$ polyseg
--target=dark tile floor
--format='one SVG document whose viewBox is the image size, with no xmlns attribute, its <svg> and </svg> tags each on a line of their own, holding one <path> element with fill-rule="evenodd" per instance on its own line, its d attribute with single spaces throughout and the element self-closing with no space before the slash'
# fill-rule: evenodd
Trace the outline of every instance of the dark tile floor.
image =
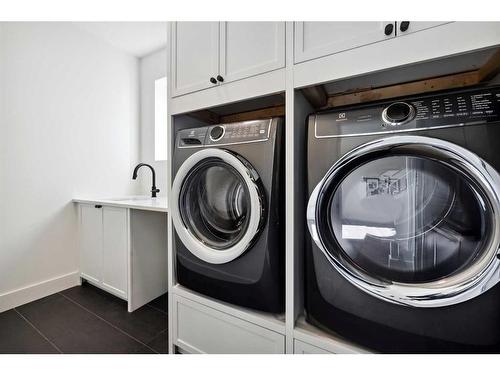
<svg viewBox="0 0 500 375">
<path fill-rule="evenodd" d="M 0 313 L 0 353 L 94 353 L 98 354 L 111 353 L 133 354 L 146 353 L 167 353 L 167 298 L 165 294 L 132 313 L 128 313 L 126 302 L 86 283 L 81 286 L 74 287 L 5 312 Z"/>
</svg>

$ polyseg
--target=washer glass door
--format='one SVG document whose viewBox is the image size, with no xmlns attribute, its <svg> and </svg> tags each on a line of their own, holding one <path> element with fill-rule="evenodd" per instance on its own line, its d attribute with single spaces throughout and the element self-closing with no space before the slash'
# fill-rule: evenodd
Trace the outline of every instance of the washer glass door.
<svg viewBox="0 0 500 375">
<path fill-rule="evenodd" d="M 263 207 L 264 198 L 258 174 L 248 162 L 241 157 L 227 150 L 211 148 L 199 151 L 188 157 L 178 170 L 172 186 L 170 209 L 173 223 L 179 237 L 187 249 L 195 256 L 209 263 L 220 264 L 229 262 L 237 258 L 247 250 L 258 236 L 264 220 Z"/>
<path fill-rule="evenodd" d="M 459 303 L 479 295 L 497 283 L 500 278 L 500 261 L 497 256 L 500 240 L 499 211 L 500 176 L 494 169 L 476 155 L 452 143 L 432 138 L 415 136 L 397 136 L 374 141 L 361 146 L 347 154 L 334 165 L 313 192 L 308 205 L 308 223 L 312 238 L 337 270 L 354 285 L 375 296 L 391 302 L 421 307 L 436 307 Z"/>
<path fill-rule="evenodd" d="M 181 216 L 184 223 L 199 241 L 216 250 L 224 250 L 236 244 L 241 238 L 245 232 L 249 221 L 251 204 L 248 189 L 241 175 L 230 165 L 217 158 L 208 158 L 196 165 L 186 178 L 181 190 L 179 203 Z"/>
</svg>

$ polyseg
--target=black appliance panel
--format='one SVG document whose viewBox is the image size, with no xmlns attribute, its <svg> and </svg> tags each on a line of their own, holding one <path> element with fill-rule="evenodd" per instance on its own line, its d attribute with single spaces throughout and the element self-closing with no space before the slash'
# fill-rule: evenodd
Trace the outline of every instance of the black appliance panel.
<svg viewBox="0 0 500 375">
<path fill-rule="evenodd" d="M 409 121 L 401 125 L 393 126 L 384 123 L 382 116 L 384 110 L 388 105 L 398 101 L 394 100 L 378 104 L 358 107 L 350 107 L 343 110 L 337 110 L 318 116 L 315 125 L 315 134 L 317 138 L 350 135 L 359 135 L 376 133 L 411 131 L 431 127 L 469 125 L 500 121 L 500 88 L 495 88 L 457 93 L 451 93 L 434 96 L 425 96 L 399 100 L 412 106 L 415 110 L 414 117 Z"/>
</svg>

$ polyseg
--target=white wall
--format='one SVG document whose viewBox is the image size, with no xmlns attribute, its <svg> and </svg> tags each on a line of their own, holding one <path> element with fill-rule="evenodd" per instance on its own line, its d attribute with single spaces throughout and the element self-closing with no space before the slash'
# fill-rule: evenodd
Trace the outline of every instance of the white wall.
<svg viewBox="0 0 500 375">
<path fill-rule="evenodd" d="M 155 133 L 155 125 L 154 121 L 155 117 L 155 100 L 155 80 L 162 77 L 166 76 L 167 52 L 165 48 L 140 59 L 140 78 L 141 106 L 140 110 L 141 114 L 140 139 L 140 161 L 150 164 L 154 167 L 157 175 L 157 186 L 160 190 L 160 195 L 165 195 L 166 189 L 166 177 L 167 161 L 155 161 L 154 147 L 155 141 L 154 137 Z M 151 174 L 148 168 L 141 168 L 138 179 L 140 181 L 142 188 L 141 194 L 149 194 L 151 187 Z"/>
<path fill-rule="evenodd" d="M 139 184 L 131 180 L 132 169 L 138 159 L 139 86 L 138 59 L 119 51 L 68 23 L 0 23 L 0 241 L 0 310 L 13 301 L 11 291 L 71 273 L 78 269 L 77 235 L 77 219 L 75 206 L 71 202 L 72 198 L 80 195 L 115 196 L 137 193 Z"/>
</svg>

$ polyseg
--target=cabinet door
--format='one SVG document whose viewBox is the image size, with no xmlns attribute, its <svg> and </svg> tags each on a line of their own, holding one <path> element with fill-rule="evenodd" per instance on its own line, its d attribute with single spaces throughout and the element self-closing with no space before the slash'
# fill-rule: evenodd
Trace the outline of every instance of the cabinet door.
<svg viewBox="0 0 500 375">
<path fill-rule="evenodd" d="M 380 41 L 395 37 L 395 30 L 394 26 L 391 35 L 385 35 L 385 26 L 390 23 L 395 24 L 393 22 L 320 22 L 308 21 L 310 22 L 295 22 L 294 51 L 294 62 L 298 63 L 358 47 Z"/>
<path fill-rule="evenodd" d="M 104 207 L 102 212 L 103 222 L 103 275 L 102 280 L 103 286 L 112 293 L 127 299 L 128 283 L 128 253 L 129 249 L 128 242 L 128 216 L 126 208 L 108 207 Z"/>
<path fill-rule="evenodd" d="M 333 353 L 313 345 L 304 342 L 296 339 L 294 341 L 294 354 L 333 354 Z"/>
<path fill-rule="evenodd" d="M 80 204 L 80 273 L 83 278 L 91 282 L 100 283 L 102 279 L 103 236 L 102 229 L 102 208 L 96 208 L 92 205 Z"/>
<path fill-rule="evenodd" d="M 408 27 L 405 31 L 401 31 L 401 25 L 402 21 L 398 21 L 397 24 L 397 29 L 396 33 L 400 36 L 427 29 L 437 26 L 445 24 L 451 22 L 439 21 L 435 22 L 417 21 L 410 21 Z"/>
<path fill-rule="evenodd" d="M 174 294 L 173 299 L 173 343 L 188 353 L 229 354 L 284 354 L 285 348 L 285 337 L 281 334 L 228 314 L 180 296 Z"/>
<path fill-rule="evenodd" d="M 281 68 L 285 67 L 285 22 L 220 22 L 220 74 L 223 78 L 225 83 L 245 78 Z"/>
<path fill-rule="evenodd" d="M 219 22 L 172 22 L 172 49 L 171 53 L 172 63 L 172 96 L 177 96 L 215 86 L 210 81 L 210 77 L 216 77 L 219 70 Z"/>
</svg>

